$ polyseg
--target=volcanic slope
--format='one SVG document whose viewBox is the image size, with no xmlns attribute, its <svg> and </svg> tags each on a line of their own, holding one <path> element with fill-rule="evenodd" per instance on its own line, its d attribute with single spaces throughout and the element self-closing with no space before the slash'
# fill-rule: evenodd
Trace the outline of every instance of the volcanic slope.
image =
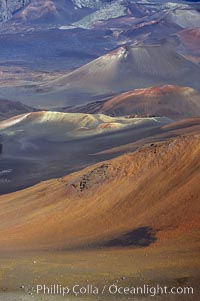
<svg viewBox="0 0 200 301">
<path fill-rule="evenodd" d="M 55 179 L 41 183 L 28 189 L 0 197 L 0 247 L 1 251 L 28 250 L 63 249 L 85 247 L 137 247 L 147 246 L 154 243 L 158 244 L 165 241 L 170 245 L 174 241 L 193 243 L 198 240 L 199 235 L 200 161 L 200 135 L 178 137 L 166 142 L 144 146 L 137 151 L 93 166 L 63 178 Z"/>
<path fill-rule="evenodd" d="M 163 118 L 130 118 L 120 117 L 114 118 L 101 114 L 92 115 L 88 114 L 63 113 L 57 112 L 44 111 L 40 112 L 35 112 L 19 115 L 3 121 L 0 124 L 0 128 L 1 134 L 9 136 L 12 132 L 12 136 L 21 137 L 21 132 L 27 136 L 27 138 L 45 137 L 47 139 L 54 141 L 66 141 L 74 139 L 78 139 L 86 137 L 93 136 L 107 132 L 121 130 L 132 127 L 136 127 L 140 125 L 150 125 L 160 123 L 167 123 L 171 121 Z"/>
<path fill-rule="evenodd" d="M 29 88 L 16 90 L 20 98 L 24 103 L 35 106 L 52 107 L 61 107 L 67 105 L 74 105 L 83 104 L 89 101 L 101 100 L 107 96 L 136 88 L 142 88 L 162 84 L 169 84 L 190 86 L 199 89 L 198 84 L 198 80 L 200 76 L 200 68 L 177 53 L 169 47 L 164 45 L 154 45 L 151 46 L 121 47 L 66 75 L 60 76 L 56 79 L 43 84 L 38 84 L 37 89 L 31 87 Z"/>
<path fill-rule="evenodd" d="M 190 49 L 194 51 L 196 51 L 200 52 L 200 27 L 194 28 L 196 27 L 192 28 L 186 29 L 177 33 L 177 35 L 180 39 L 183 44 Z"/>
<path fill-rule="evenodd" d="M 187 87 L 182 87 L 170 85 L 160 86 L 143 89 L 138 89 L 121 94 L 104 102 L 99 102 L 99 109 L 97 104 L 91 104 L 82 109 L 86 111 L 88 106 L 88 110 L 95 112 L 95 108 L 100 113 L 101 113 L 113 116 L 134 115 L 135 116 L 165 116 L 172 119 L 177 120 L 189 117 L 200 116 L 200 94 L 195 90 L 191 88 Z"/>
<path fill-rule="evenodd" d="M 174 23 L 178 25 L 182 28 L 200 27 L 199 11 L 196 9 L 175 9 L 177 10 L 172 10 L 167 16 L 168 21 Z"/>
<path fill-rule="evenodd" d="M 0 133 L 3 150 L 0 159 L 0 193 L 6 193 L 32 185 L 46 179 L 62 176 L 94 163 L 110 158 L 111 157 L 95 155 L 98 152 L 137 140 L 142 136 L 146 137 L 160 131 L 160 127 L 169 123 L 171 121 L 166 118 L 133 118 L 129 119 L 124 117 L 114 118 L 100 114 L 95 115 L 85 114 L 69 114 L 54 112 L 36 112 L 20 115 L 4 121 L 0 122 Z"/>
<path fill-rule="evenodd" d="M 9 118 L 18 115 L 30 112 L 33 112 L 37 110 L 33 108 L 25 105 L 19 102 L 11 101 L 3 99 L 0 99 L 0 120 L 8 119 Z"/>
<path fill-rule="evenodd" d="M 135 151 L 136 150 L 140 147 L 147 144 L 152 144 L 164 141 L 177 137 L 185 135 L 199 135 L 200 133 L 200 117 L 196 117 L 194 118 L 189 118 L 178 121 L 165 125 L 160 128 L 160 132 L 155 133 L 155 132 L 151 135 L 144 137 L 142 137 L 133 142 L 124 144 L 118 147 L 114 147 L 104 151 L 100 152 L 99 155 L 101 155 L 110 154 L 111 156 L 118 155 L 118 156 L 126 153 Z"/>
</svg>

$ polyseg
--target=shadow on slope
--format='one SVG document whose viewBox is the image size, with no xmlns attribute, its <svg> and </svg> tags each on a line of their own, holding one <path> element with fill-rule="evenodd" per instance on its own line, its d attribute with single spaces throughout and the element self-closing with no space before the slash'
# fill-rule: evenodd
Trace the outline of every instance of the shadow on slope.
<svg viewBox="0 0 200 301">
<path fill-rule="evenodd" d="M 102 245 L 105 247 L 144 247 L 148 246 L 156 241 L 155 233 L 151 227 L 146 227 L 148 226 L 144 227 L 140 227 L 132 231 L 126 233 L 115 238 L 111 240 L 109 240 Z"/>
</svg>

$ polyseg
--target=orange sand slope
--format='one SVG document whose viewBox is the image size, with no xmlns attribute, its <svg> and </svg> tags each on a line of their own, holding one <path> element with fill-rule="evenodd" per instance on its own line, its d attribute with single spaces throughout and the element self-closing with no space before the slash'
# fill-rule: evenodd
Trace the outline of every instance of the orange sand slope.
<svg viewBox="0 0 200 301">
<path fill-rule="evenodd" d="M 105 114 L 120 115 L 128 115 L 133 114 L 139 116 L 166 116 L 174 120 L 189 117 L 199 116 L 200 112 L 200 94 L 195 90 L 191 88 L 187 87 L 183 87 L 171 85 L 166 85 L 164 86 L 160 86 L 142 89 L 138 89 L 121 94 L 105 102 L 100 112 Z"/>
<path fill-rule="evenodd" d="M 196 241 L 199 233 L 200 167 L 200 135 L 191 135 L 170 140 L 166 142 L 148 145 L 135 152 L 101 163 L 91 166 L 81 171 L 62 178 L 46 181 L 30 188 L 0 197 L 0 250 L 30 250 L 63 249 L 78 247 L 145 246 L 165 240 L 179 240 Z"/>
<path fill-rule="evenodd" d="M 197 90 L 190 87 L 186 87 L 173 85 L 161 85 L 159 86 L 154 86 L 146 88 L 132 90 L 120 94 L 103 101 L 91 102 L 81 106 L 74 106 L 62 108 L 62 111 L 67 112 L 78 112 L 95 114 L 99 113 L 111 116 L 125 116 L 123 115 L 134 117 L 147 117 L 152 116 L 161 117 L 165 116 L 173 120 L 180 120 L 184 118 L 195 117 L 200 116 L 200 95 Z"/>
</svg>

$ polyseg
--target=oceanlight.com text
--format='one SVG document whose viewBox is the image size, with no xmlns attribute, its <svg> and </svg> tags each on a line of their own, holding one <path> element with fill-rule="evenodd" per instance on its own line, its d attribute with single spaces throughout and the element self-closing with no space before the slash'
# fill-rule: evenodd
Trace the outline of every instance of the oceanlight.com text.
<svg viewBox="0 0 200 301">
<path fill-rule="evenodd" d="M 189 286 L 182 286 L 172 287 L 157 285 L 154 286 L 145 284 L 141 286 L 122 286 L 114 283 L 112 284 L 106 284 L 101 287 L 96 286 L 91 284 L 82 285 L 76 284 L 72 286 L 65 286 L 58 284 L 47 285 L 43 284 L 39 284 L 35 287 L 30 288 L 25 290 L 32 294 L 54 295 L 59 295 L 64 297 L 68 295 L 81 296 L 93 295 L 99 296 L 97 295 L 124 296 L 134 296 L 145 295 L 149 296 L 154 297 L 158 295 L 194 295 L 194 288 Z"/>
</svg>

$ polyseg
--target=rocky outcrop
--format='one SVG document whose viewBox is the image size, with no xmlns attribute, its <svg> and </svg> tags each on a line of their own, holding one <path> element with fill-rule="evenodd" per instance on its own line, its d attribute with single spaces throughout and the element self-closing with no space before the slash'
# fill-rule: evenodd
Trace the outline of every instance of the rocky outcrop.
<svg viewBox="0 0 200 301">
<path fill-rule="evenodd" d="M 8 20 L 12 18 L 13 14 L 30 3 L 36 4 L 37 7 L 38 3 L 41 5 L 40 1 L 28 0 L 0 0 L 0 23 Z M 88 8 L 99 8 L 102 4 L 107 3 L 112 1 L 110 0 L 69 0 L 64 3 L 67 5 L 73 5 L 75 9 Z M 51 1 L 52 3 L 56 5 L 56 1 Z"/>
<path fill-rule="evenodd" d="M 13 14 L 17 11 L 22 8 L 30 2 L 30 0 L 0 0 L 0 22 L 4 22 L 12 18 Z"/>
<path fill-rule="evenodd" d="M 107 169 L 109 168 L 109 164 L 103 164 L 95 168 L 89 172 L 85 174 L 70 185 L 71 186 L 76 189 L 82 192 L 83 191 L 86 189 L 88 189 L 95 185 L 102 184 L 104 180 L 105 180 L 108 178 L 107 173 Z"/>
<path fill-rule="evenodd" d="M 105 2 L 107 1 L 97 0 L 72 0 L 72 1 L 75 6 L 79 8 L 88 7 L 92 8 L 97 7 L 101 4 L 103 3 L 101 2 Z"/>
</svg>

